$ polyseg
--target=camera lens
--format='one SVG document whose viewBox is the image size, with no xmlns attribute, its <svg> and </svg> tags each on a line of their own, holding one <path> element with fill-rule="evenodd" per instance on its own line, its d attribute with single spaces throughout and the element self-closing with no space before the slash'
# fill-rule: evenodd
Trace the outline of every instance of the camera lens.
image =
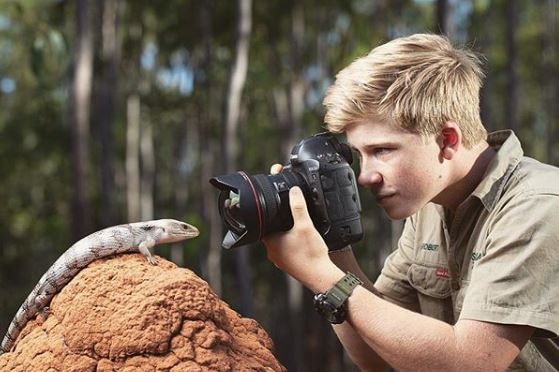
<svg viewBox="0 0 559 372">
<path fill-rule="evenodd" d="M 301 178 L 289 170 L 285 171 L 277 175 L 267 175 L 259 174 L 251 176 L 241 171 L 234 174 L 215 177 L 210 180 L 211 184 L 221 190 L 218 200 L 218 207 L 224 223 L 229 230 L 222 244 L 224 248 L 229 248 L 252 243 L 259 240 L 269 233 L 288 230 L 293 225 L 288 199 L 289 188 L 296 185 L 304 186 Z"/>
</svg>

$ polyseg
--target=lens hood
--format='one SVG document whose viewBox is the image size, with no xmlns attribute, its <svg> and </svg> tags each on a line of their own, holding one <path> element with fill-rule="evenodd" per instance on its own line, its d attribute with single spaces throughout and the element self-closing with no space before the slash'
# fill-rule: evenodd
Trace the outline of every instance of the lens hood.
<svg viewBox="0 0 559 372">
<path fill-rule="evenodd" d="M 229 230 L 224 238 L 222 245 L 225 249 L 239 246 L 253 242 L 261 239 L 263 222 L 263 217 L 262 204 L 260 201 L 259 196 L 250 178 L 245 172 L 240 171 L 236 173 L 219 176 L 214 177 L 210 179 L 210 183 L 221 191 L 218 201 L 219 204 L 218 209 L 223 220 L 227 222 Z M 230 207 L 224 205 L 225 200 L 229 199 L 231 191 L 243 202 L 236 206 Z M 235 213 L 232 212 L 234 207 Z"/>
</svg>

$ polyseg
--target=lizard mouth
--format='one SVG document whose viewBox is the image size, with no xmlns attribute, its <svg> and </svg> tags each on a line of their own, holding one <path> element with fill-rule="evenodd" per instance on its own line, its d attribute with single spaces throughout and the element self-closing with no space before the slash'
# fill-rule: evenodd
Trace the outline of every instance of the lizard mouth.
<svg viewBox="0 0 559 372">
<path fill-rule="evenodd" d="M 188 238 L 193 238 L 199 236 L 199 230 L 195 227 L 191 225 L 185 224 L 184 229 L 185 227 L 184 236 L 186 236 Z"/>
<path fill-rule="evenodd" d="M 186 234 L 187 237 L 192 238 L 199 236 L 199 231 L 197 230 L 195 231 L 188 231 Z"/>
</svg>

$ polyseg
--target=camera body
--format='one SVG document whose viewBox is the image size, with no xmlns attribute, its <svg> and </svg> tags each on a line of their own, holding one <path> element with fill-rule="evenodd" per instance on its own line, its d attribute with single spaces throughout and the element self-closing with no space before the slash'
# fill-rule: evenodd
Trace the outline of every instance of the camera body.
<svg viewBox="0 0 559 372">
<path fill-rule="evenodd" d="M 304 139 L 293 147 L 288 164 L 284 166 L 281 173 L 274 175 L 258 175 L 250 176 L 241 171 L 236 173 L 212 178 L 209 183 L 221 190 L 219 201 L 219 210 L 225 224 L 229 229 L 222 244 L 225 249 L 254 242 L 273 232 L 289 230 L 294 224 L 289 204 L 289 189 L 294 186 L 298 186 L 302 189 L 310 216 L 316 229 L 320 233 L 330 250 L 337 250 L 360 240 L 363 234 L 360 215 L 361 206 L 354 173 L 350 165 L 352 161 L 351 151 L 347 144 L 341 143 L 334 137 L 327 133 L 320 133 Z"/>
</svg>

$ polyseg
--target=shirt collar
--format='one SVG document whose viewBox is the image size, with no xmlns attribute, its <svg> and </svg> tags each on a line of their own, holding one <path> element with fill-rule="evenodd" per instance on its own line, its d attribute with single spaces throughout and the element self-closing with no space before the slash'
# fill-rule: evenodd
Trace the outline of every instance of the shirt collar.
<svg viewBox="0 0 559 372">
<path fill-rule="evenodd" d="M 508 179 L 520 161 L 523 156 L 523 151 L 520 142 L 512 130 L 502 130 L 488 134 L 487 142 L 497 152 L 495 157 L 488 166 L 483 179 L 471 195 L 479 198 L 487 210 L 491 211 L 500 197 L 507 179 Z"/>
</svg>

